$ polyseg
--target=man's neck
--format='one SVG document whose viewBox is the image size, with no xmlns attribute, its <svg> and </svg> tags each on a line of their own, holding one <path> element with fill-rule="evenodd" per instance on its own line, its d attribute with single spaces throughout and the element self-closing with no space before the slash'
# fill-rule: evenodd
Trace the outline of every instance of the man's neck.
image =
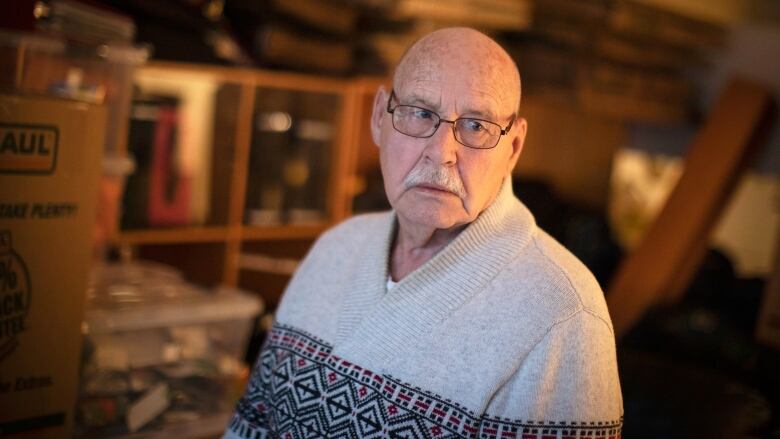
<svg viewBox="0 0 780 439">
<path fill-rule="evenodd" d="M 398 281 L 424 264 L 434 256 L 462 232 L 466 225 L 461 225 L 448 229 L 439 229 L 417 225 L 406 221 L 399 215 L 398 220 L 398 230 L 391 250 L 390 261 L 390 273 L 393 280 Z"/>
</svg>

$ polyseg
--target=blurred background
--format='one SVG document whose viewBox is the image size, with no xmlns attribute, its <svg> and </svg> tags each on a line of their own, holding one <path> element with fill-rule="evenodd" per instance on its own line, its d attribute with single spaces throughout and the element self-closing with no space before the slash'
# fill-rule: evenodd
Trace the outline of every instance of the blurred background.
<svg viewBox="0 0 780 439">
<path fill-rule="evenodd" d="M 475 27 L 498 40 L 518 63 L 524 85 L 520 113 L 530 124 L 525 148 L 513 176 L 514 191 L 535 215 L 537 222 L 591 268 L 606 293 L 616 330 L 627 438 L 780 438 L 780 129 L 774 104 L 780 96 L 780 2 L 773 0 L 168 0 L 17 0 L 0 4 L 0 78 L 4 91 L 83 102 L 105 108 L 106 120 L 94 123 L 106 132 L 98 186 L 80 188 L 98 197 L 91 262 L 85 269 L 86 286 L 77 401 L 64 415 L 74 423 L 67 435 L 92 437 L 218 437 L 246 379 L 285 286 L 306 251 L 321 232 L 351 215 L 388 208 L 368 124 L 374 93 L 379 85 L 389 85 L 392 68 L 412 41 L 437 28 L 456 25 Z"/>
</svg>

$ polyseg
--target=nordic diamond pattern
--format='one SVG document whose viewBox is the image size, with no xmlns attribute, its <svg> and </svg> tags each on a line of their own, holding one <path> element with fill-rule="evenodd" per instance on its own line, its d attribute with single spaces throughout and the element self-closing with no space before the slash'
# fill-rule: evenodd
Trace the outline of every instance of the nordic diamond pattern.
<svg viewBox="0 0 780 439">
<path fill-rule="evenodd" d="M 379 375 L 331 354 L 331 347 L 319 339 L 287 326 L 275 325 L 269 336 L 249 383 L 246 394 L 240 401 L 229 426 L 232 431 L 245 438 L 279 437 L 285 439 L 310 438 L 406 438 L 445 439 L 449 438 L 554 439 L 619 439 L 623 419 L 605 423 L 547 422 L 502 419 L 479 416 L 451 401 L 401 382 L 387 375 Z"/>
</svg>

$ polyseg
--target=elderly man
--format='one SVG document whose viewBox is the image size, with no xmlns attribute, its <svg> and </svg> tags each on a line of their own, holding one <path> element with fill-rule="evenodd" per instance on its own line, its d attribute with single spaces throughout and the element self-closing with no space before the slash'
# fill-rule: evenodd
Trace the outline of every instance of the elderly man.
<svg viewBox="0 0 780 439">
<path fill-rule="evenodd" d="M 381 167 L 392 212 L 358 216 L 325 233 L 313 247 L 289 285 L 248 386 L 225 433 L 225 438 L 384 437 L 619 438 L 622 425 L 622 401 L 617 372 L 614 336 L 602 292 L 592 275 L 577 259 L 535 225 L 533 216 L 511 192 L 511 172 L 522 150 L 527 123 L 516 115 L 520 99 L 520 78 L 514 62 L 496 42 L 473 29 L 453 28 L 436 31 L 413 44 L 396 69 L 392 89 L 378 89 L 371 118 L 372 137 L 380 149 Z"/>
</svg>

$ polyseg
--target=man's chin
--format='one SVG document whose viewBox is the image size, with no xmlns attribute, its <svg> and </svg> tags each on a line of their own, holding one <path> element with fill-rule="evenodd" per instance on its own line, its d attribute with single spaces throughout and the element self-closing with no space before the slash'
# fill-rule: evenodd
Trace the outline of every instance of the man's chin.
<svg viewBox="0 0 780 439">
<path fill-rule="evenodd" d="M 398 215 L 403 218 L 407 224 L 422 227 L 436 229 L 449 229 L 466 223 L 465 215 L 461 212 L 454 212 L 450 209 L 438 208 L 426 208 L 418 205 L 416 208 L 397 210 Z"/>
</svg>

